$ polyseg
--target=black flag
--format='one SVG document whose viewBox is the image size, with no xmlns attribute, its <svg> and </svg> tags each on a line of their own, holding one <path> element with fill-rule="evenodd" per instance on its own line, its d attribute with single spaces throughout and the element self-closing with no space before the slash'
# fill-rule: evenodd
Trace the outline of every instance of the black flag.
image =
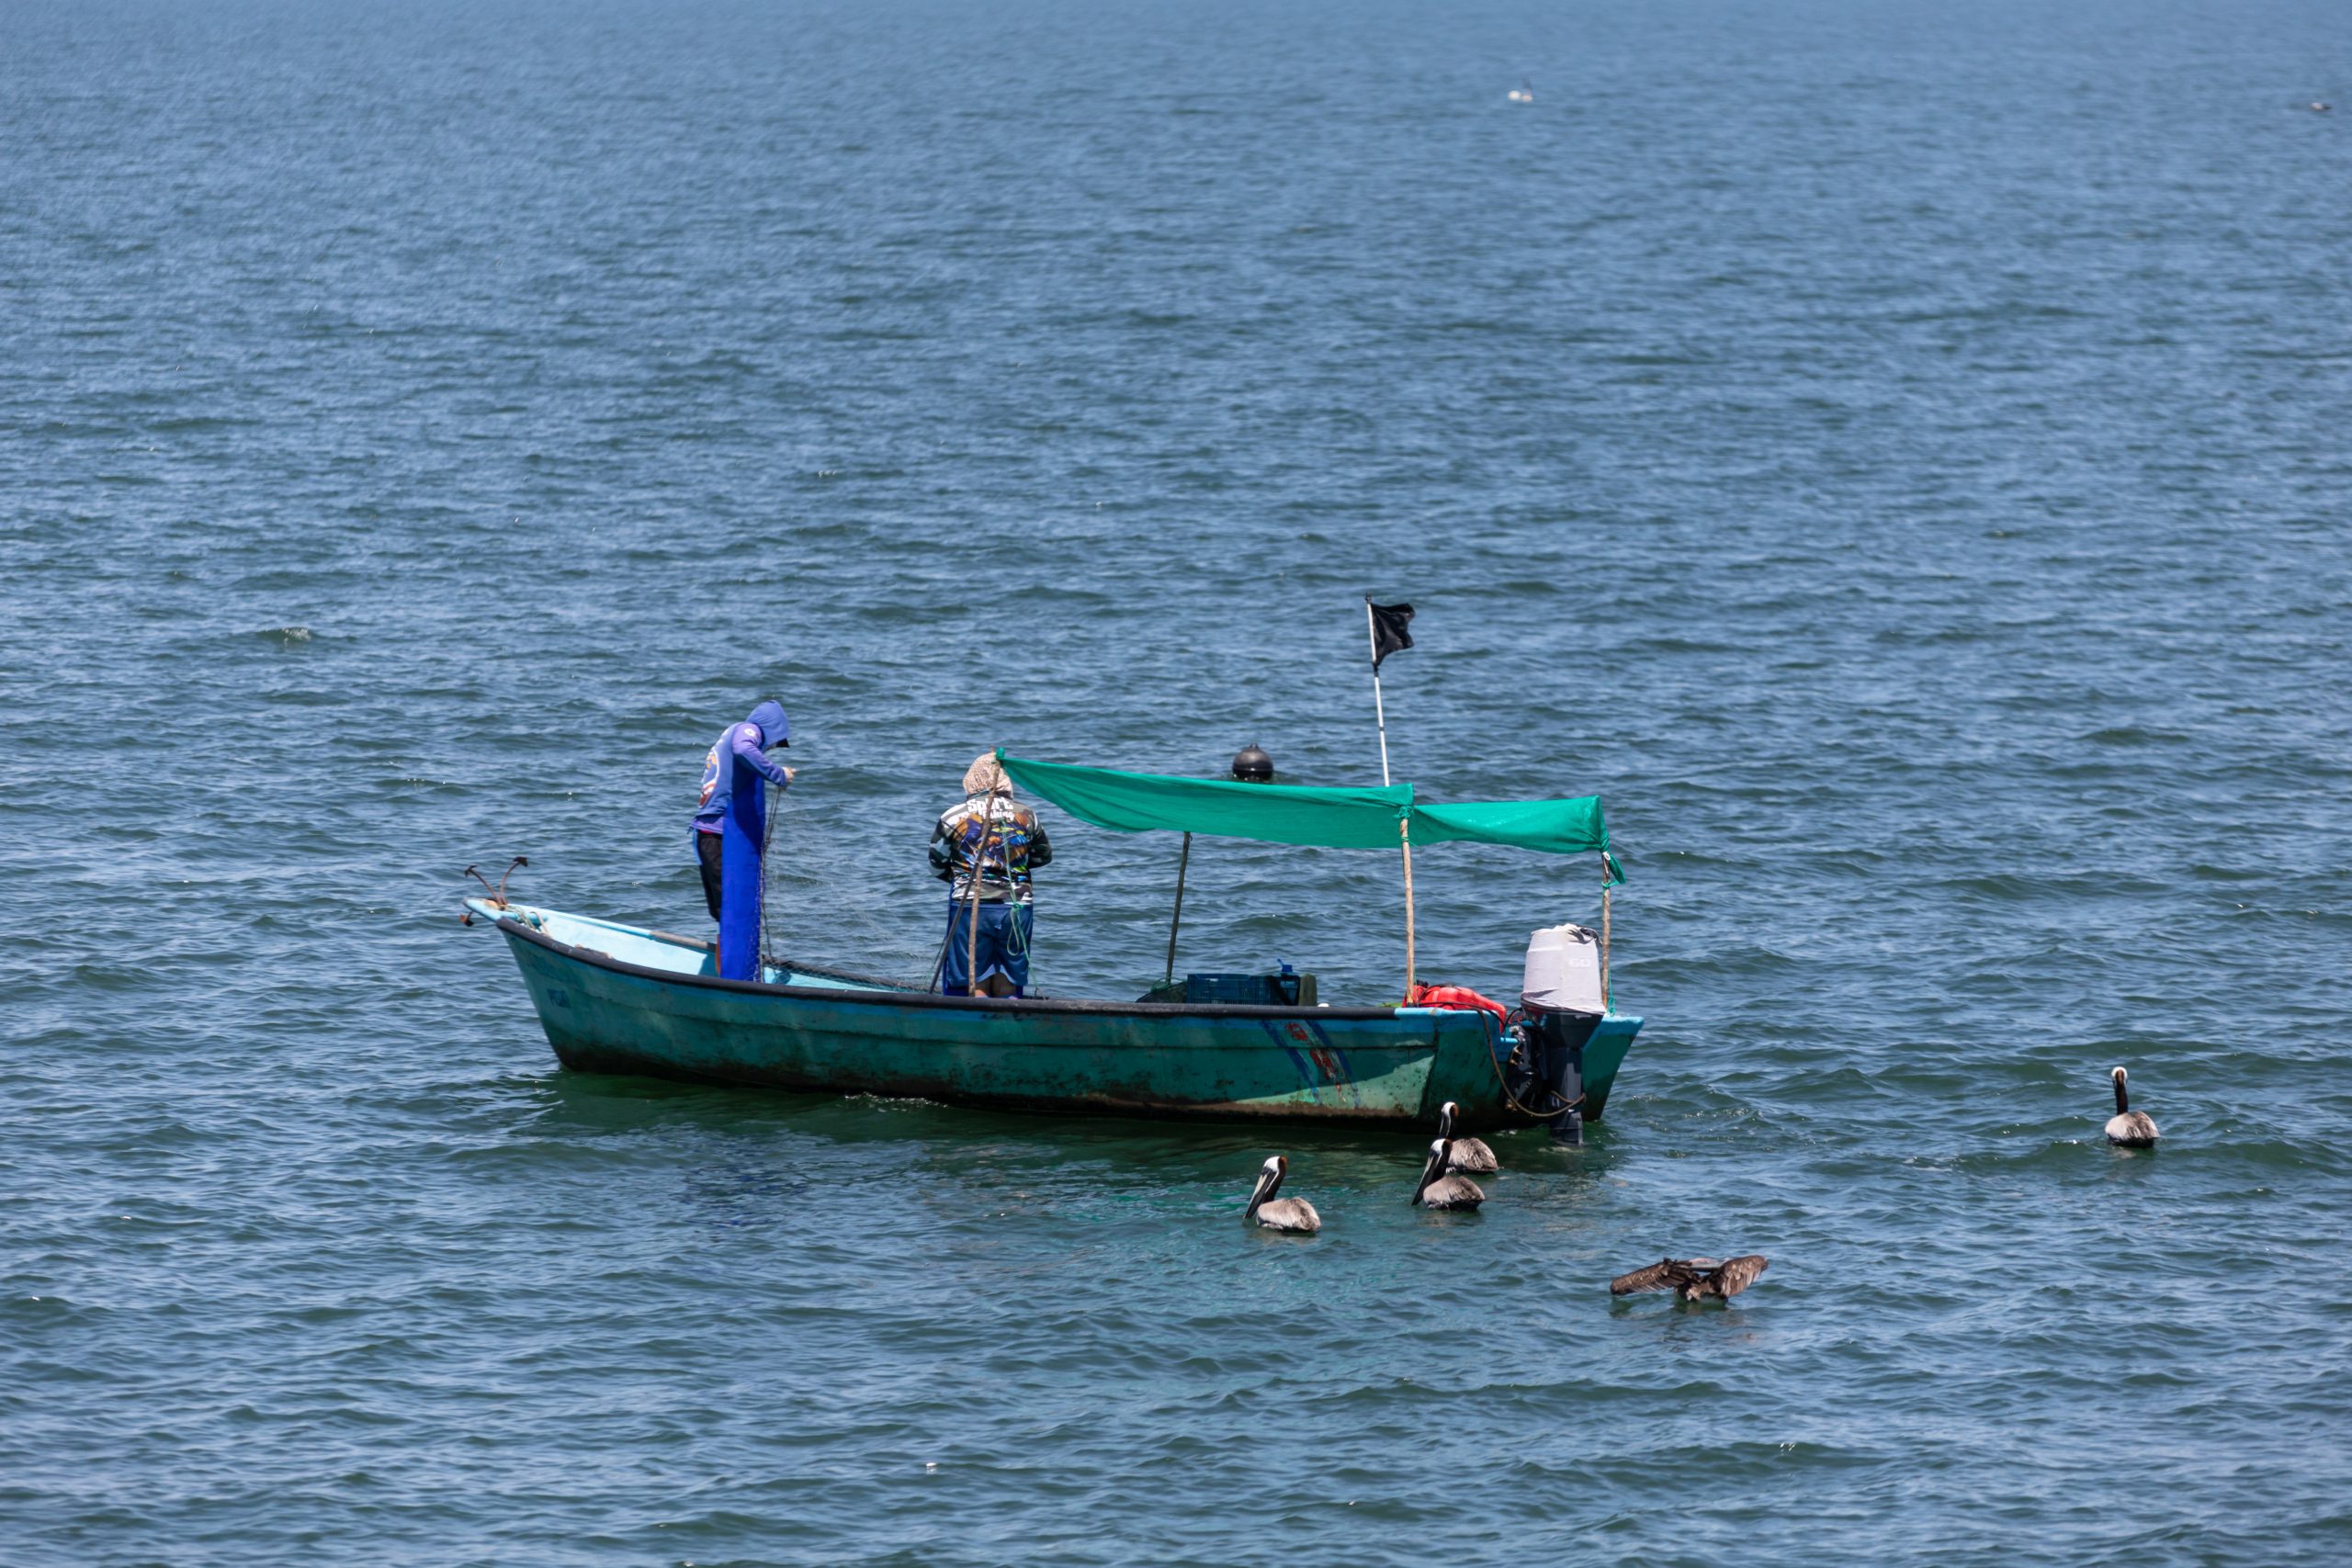
<svg viewBox="0 0 2352 1568">
<path fill-rule="evenodd" d="M 1408 626 L 1414 615 L 1413 607 L 1408 604 L 1383 605 L 1374 604 L 1367 595 L 1365 600 L 1371 619 L 1374 673 L 1378 671 L 1382 660 L 1389 655 L 1415 646 Z"/>
</svg>

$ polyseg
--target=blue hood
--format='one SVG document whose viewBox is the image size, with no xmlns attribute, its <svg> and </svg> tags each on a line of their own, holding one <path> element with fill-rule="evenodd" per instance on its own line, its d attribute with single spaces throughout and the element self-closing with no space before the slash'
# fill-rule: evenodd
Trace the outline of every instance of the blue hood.
<svg viewBox="0 0 2352 1568">
<path fill-rule="evenodd" d="M 789 727 L 787 716 L 779 703 L 769 699 L 758 705 L 748 716 L 748 721 L 761 728 L 764 743 L 763 749 L 779 746 L 789 747 Z"/>
</svg>

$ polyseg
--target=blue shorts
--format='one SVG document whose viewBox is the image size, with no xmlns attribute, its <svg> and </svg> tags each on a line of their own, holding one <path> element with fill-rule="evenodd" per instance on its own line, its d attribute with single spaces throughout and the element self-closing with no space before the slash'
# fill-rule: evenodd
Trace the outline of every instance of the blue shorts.
<svg viewBox="0 0 2352 1568">
<path fill-rule="evenodd" d="M 1001 974 L 1012 984 L 1016 995 L 1024 993 L 1029 976 L 1029 952 L 1035 910 L 1029 903 L 981 902 L 975 907 L 957 901 L 950 902 L 941 987 L 945 995 L 970 995 L 972 989 L 966 971 L 967 950 L 972 942 L 971 918 L 974 908 L 978 911 L 977 967 L 982 981 Z"/>
</svg>

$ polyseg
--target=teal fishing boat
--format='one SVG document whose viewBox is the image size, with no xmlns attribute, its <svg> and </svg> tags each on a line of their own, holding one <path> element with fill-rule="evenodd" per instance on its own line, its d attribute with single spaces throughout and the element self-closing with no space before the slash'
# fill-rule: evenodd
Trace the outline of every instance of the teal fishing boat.
<svg viewBox="0 0 2352 1568">
<path fill-rule="evenodd" d="M 763 958 L 758 980 L 719 978 L 711 942 L 515 902 L 491 892 L 466 904 L 506 937 L 548 1038 L 561 1064 L 575 1069 L 1058 1112 L 1365 1123 L 1433 1124 L 1442 1104 L 1457 1102 L 1465 1132 L 1547 1123 L 1565 1139 L 1599 1116 L 1642 1021 L 1608 1006 L 1603 944 L 1571 926 L 1538 933 L 1524 1005 L 1507 1017 L 1476 1007 L 1316 1005 L 1311 985 L 1266 979 L 1262 1000 L 1204 1000 L 1194 987 L 1169 983 L 1136 1001 L 942 996 L 917 986 L 799 962 Z M 998 756 L 1015 784 L 1083 821 L 1112 830 L 1212 833 L 1289 844 L 1368 849 L 1464 841 L 1601 855 L 1606 890 L 1621 880 L 1597 799 L 1433 805 L 1415 801 L 1411 785 L 1336 789 L 1168 777 Z M 1576 964 L 1591 972 L 1579 991 Z M 1569 954 L 1565 985 L 1556 959 Z"/>
</svg>

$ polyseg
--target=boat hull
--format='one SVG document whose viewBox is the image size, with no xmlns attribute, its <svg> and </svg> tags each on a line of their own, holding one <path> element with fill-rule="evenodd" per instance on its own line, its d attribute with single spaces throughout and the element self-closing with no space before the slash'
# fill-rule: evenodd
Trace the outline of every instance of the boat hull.
<svg viewBox="0 0 2352 1568">
<path fill-rule="evenodd" d="M 1502 1103 L 1497 1058 L 1502 1041 L 1490 1014 L 1477 1011 L 1390 1008 L 1292 1008 L 949 998 L 881 986 L 729 981 L 670 966 L 697 959 L 701 945 L 662 937 L 668 949 L 646 949 L 650 934 L 540 911 L 489 910 L 506 937 L 558 1060 L 574 1069 L 1060 1112 L 1360 1123 L 1431 1123 L 1444 1100 L 1460 1103 L 1465 1130 L 1498 1130 L 1531 1122 Z M 1587 1117 L 1597 1116 L 1639 1019 L 1608 1018 L 1586 1049 Z M 591 940 L 654 962 L 638 962 L 587 944 Z"/>
</svg>

